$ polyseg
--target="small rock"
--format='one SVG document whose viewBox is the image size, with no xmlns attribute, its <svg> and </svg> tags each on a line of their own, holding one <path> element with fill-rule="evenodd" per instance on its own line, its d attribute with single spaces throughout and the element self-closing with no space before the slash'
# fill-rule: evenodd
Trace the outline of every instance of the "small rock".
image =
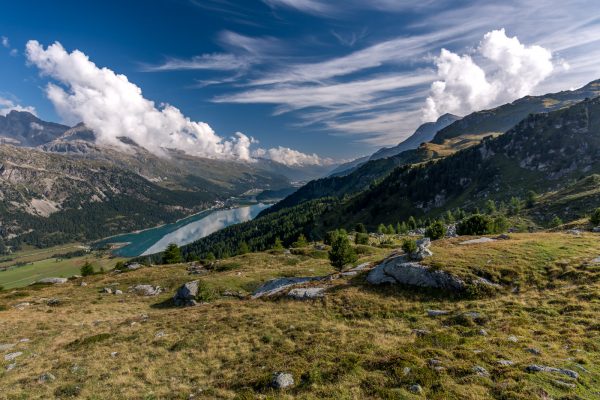
<svg viewBox="0 0 600 400">
<path fill-rule="evenodd" d="M 7 364 L 6 371 L 10 371 L 14 369 L 16 367 L 16 363 L 12 363 L 8 365 Z"/>
<path fill-rule="evenodd" d="M 494 238 L 494 239 L 499 240 L 509 240 L 510 238 L 510 236 L 506 234 L 500 234 L 500 235 Z"/>
<path fill-rule="evenodd" d="M 51 298 L 46 301 L 46 304 L 49 306 L 57 306 L 61 304 L 61 300 L 57 298 Z"/>
<path fill-rule="evenodd" d="M 13 360 L 18 357 L 22 355 L 24 353 L 20 352 L 13 352 L 5 355 L 4 358 L 5 361 L 9 361 Z"/>
<path fill-rule="evenodd" d="M 541 365 L 534 364 L 526 367 L 526 372 L 541 372 L 558 373 L 563 374 L 572 378 L 578 379 L 579 375 L 577 372 L 571 370 L 552 367 Z"/>
<path fill-rule="evenodd" d="M 591 263 L 596 264 L 600 264 L 600 257 L 598 257 L 592 260 L 591 259 Z"/>
<path fill-rule="evenodd" d="M 52 373 L 48 372 L 47 372 L 39 376 L 38 381 L 39 383 L 43 383 L 50 382 L 56 380 L 56 378 Z"/>
<path fill-rule="evenodd" d="M 287 296 L 293 299 L 299 300 L 303 300 L 320 298 L 324 297 L 325 287 L 312 287 L 310 288 L 297 288 L 293 289 L 288 292 Z"/>
<path fill-rule="evenodd" d="M 478 365 L 477 365 L 472 368 L 473 373 L 474 372 L 480 376 L 489 376 L 489 373 L 485 368 Z"/>
<path fill-rule="evenodd" d="M 111 351 L 110 356 L 114 358 L 115 357 L 119 354 L 119 353 L 115 351 L 116 352 L 112 352 Z"/>
<path fill-rule="evenodd" d="M 116 289 L 114 292 L 115 295 L 121 295 L 123 294 L 122 290 Z"/>
<path fill-rule="evenodd" d="M 600 226 L 595 226 L 597 227 L 592 228 L 592 232 L 596 233 L 600 233 Z"/>
<path fill-rule="evenodd" d="M 25 343 L 30 341 L 30 339 L 28 338 L 23 338 L 18 341 L 21 343 Z"/>
<path fill-rule="evenodd" d="M 67 282 L 68 280 L 67 278 L 51 277 L 47 278 L 44 278 L 37 281 L 38 283 L 49 284 L 63 284 Z"/>
<path fill-rule="evenodd" d="M 506 360 L 502 359 L 503 360 L 498 360 L 497 363 L 502 366 L 510 366 L 514 365 L 514 362 L 510 360 Z"/>
<path fill-rule="evenodd" d="M 155 334 L 155 338 L 161 338 L 165 336 L 166 335 L 164 331 L 160 331 Z"/>
<path fill-rule="evenodd" d="M 411 393 L 421 394 L 423 391 L 422 387 L 418 384 L 414 384 L 409 387 L 409 391 L 413 392 Z"/>
<path fill-rule="evenodd" d="M 86 282 L 82 281 L 80 284 L 81 287 L 84 287 L 88 285 Z"/>
<path fill-rule="evenodd" d="M 518 342 L 518 338 L 514 335 L 509 335 L 507 338 L 507 340 L 514 343 Z"/>
<path fill-rule="evenodd" d="M 552 380 L 553 384 L 561 388 L 569 389 L 571 388 L 575 388 L 576 386 L 576 384 L 563 381 L 559 380 Z"/>
<path fill-rule="evenodd" d="M 442 364 L 442 361 L 438 359 L 429 359 L 428 361 L 428 365 L 432 367 L 439 366 L 443 365 Z"/>
<path fill-rule="evenodd" d="M 126 268 L 131 271 L 136 270 L 143 267 L 142 266 L 142 265 L 134 262 L 134 263 L 127 264 Z"/>
<path fill-rule="evenodd" d="M 308 282 L 322 279 L 324 277 L 284 277 L 282 278 L 278 278 L 272 279 L 266 282 L 253 292 L 252 299 L 255 299 L 263 297 L 269 297 L 274 296 L 280 293 L 286 289 L 291 288 L 294 286 Z"/>
<path fill-rule="evenodd" d="M 106 287 L 101 290 L 101 293 L 111 294 L 113 293 L 112 288 L 108 287 Z"/>
<path fill-rule="evenodd" d="M 0 344 L 0 351 L 3 351 L 12 349 L 15 345 L 16 344 Z"/>
<path fill-rule="evenodd" d="M 222 291 L 221 295 L 227 297 L 233 297 L 241 299 L 245 297 L 243 293 L 239 291 L 235 291 L 227 290 L 223 292 Z"/>
<path fill-rule="evenodd" d="M 487 336 L 488 334 L 488 332 L 484 329 L 483 328 L 478 331 L 479 335 L 483 336 Z"/>
<path fill-rule="evenodd" d="M 433 317 L 442 316 L 440 315 L 445 315 L 449 314 L 449 311 L 441 310 L 427 310 L 427 312 L 428 316 Z"/>
<path fill-rule="evenodd" d="M 541 353 L 542 352 L 538 349 L 534 348 L 527 348 L 526 351 L 532 354 L 536 355 L 540 355 Z"/>
<path fill-rule="evenodd" d="M 134 286 L 133 286 L 131 290 L 135 293 L 142 296 L 155 296 L 161 293 L 163 289 L 159 287 L 161 286 L 154 286 L 147 284 L 139 284 Z"/>
<path fill-rule="evenodd" d="M 292 375 L 288 373 L 287 373 L 278 372 L 273 375 L 272 382 L 272 386 L 277 389 L 284 389 L 294 385 L 294 380 Z"/>
<path fill-rule="evenodd" d="M 12 307 L 19 310 L 22 310 L 31 305 L 31 303 L 27 302 L 21 302 L 23 303 L 19 303 Z"/>
<path fill-rule="evenodd" d="M 404 367 L 402 372 L 404 376 L 406 376 L 410 374 L 411 370 L 411 368 L 409 367 Z"/>
<path fill-rule="evenodd" d="M 582 232 L 578 229 L 570 229 L 566 231 L 567 234 L 571 234 L 576 236 L 580 236 Z"/>
<path fill-rule="evenodd" d="M 431 331 L 424 329 L 413 329 L 412 331 L 415 335 L 419 337 L 423 337 L 431 333 L 429 332 Z"/>
</svg>

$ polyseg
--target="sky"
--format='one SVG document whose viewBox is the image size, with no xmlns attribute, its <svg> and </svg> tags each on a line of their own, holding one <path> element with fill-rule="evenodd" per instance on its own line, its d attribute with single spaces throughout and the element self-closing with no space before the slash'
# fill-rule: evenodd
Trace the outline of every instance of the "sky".
<svg viewBox="0 0 600 400">
<path fill-rule="evenodd" d="M 99 2 L 25 0 L 3 4 L 0 14 L 0 115 L 12 109 L 33 111 L 42 119 L 73 124 L 83 121 L 97 132 L 102 143 L 119 146 L 118 136 L 128 136 L 159 154 L 165 145 L 206 157 L 248 160 L 262 156 L 289 164 L 325 164 L 351 159 L 403 141 L 421 124 L 448 112 L 460 115 L 506 103 L 526 95 L 573 89 L 600 77 L 600 5 L 594 0 L 532 1 L 446 0 L 351 0 L 339 1 L 313 0 L 139 0 Z"/>
</svg>

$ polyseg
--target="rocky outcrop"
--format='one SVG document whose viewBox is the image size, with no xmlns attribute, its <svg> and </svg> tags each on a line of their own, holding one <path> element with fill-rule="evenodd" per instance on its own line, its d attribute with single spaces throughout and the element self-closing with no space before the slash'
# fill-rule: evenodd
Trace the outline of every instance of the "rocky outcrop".
<svg viewBox="0 0 600 400">
<path fill-rule="evenodd" d="M 37 281 L 37 283 L 48 284 L 63 284 L 67 282 L 68 280 L 67 278 L 51 277 L 47 277 L 49 278 L 44 278 Z"/>
<path fill-rule="evenodd" d="M 155 296 L 161 293 L 163 289 L 159 286 L 154 286 L 146 284 L 139 284 L 132 287 L 131 291 L 138 295 L 145 296 Z"/>
<path fill-rule="evenodd" d="M 542 372 L 557 373 L 565 375 L 570 377 L 574 379 L 578 379 L 579 375 L 578 373 L 572 370 L 552 367 L 541 365 L 534 364 L 526 367 L 526 372 Z"/>
<path fill-rule="evenodd" d="M 326 288 L 324 287 L 311 287 L 309 288 L 295 288 L 290 290 L 287 294 L 287 296 L 293 299 L 298 300 L 304 300 L 320 298 L 324 297 L 324 295 Z"/>
<path fill-rule="evenodd" d="M 408 256 L 413 260 L 420 261 L 424 259 L 433 255 L 433 254 L 429 248 L 431 244 L 431 240 L 426 237 L 416 241 L 417 250 Z"/>
<path fill-rule="evenodd" d="M 265 283 L 257 289 L 256 289 L 252 295 L 252 299 L 264 297 L 270 297 L 281 293 L 285 290 L 292 287 L 300 284 L 318 280 L 322 279 L 322 277 L 285 277 L 283 278 L 278 278 L 270 280 Z"/>
<path fill-rule="evenodd" d="M 408 262 L 404 256 L 394 256 L 387 259 L 370 271 L 367 277 L 368 282 L 376 285 L 385 283 L 396 284 L 401 284 L 454 291 L 463 291 L 466 287 L 465 282 L 461 279 L 444 271 L 436 270 L 416 262 Z"/>
<path fill-rule="evenodd" d="M 193 306 L 197 304 L 196 299 L 199 289 L 199 280 L 188 282 L 181 286 L 177 291 L 173 298 L 174 304 L 177 306 Z"/>
<path fill-rule="evenodd" d="M 276 389 L 284 389 L 290 387 L 294 385 L 294 380 L 292 375 L 288 373 L 277 372 L 273 376 L 271 384 Z"/>
</svg>

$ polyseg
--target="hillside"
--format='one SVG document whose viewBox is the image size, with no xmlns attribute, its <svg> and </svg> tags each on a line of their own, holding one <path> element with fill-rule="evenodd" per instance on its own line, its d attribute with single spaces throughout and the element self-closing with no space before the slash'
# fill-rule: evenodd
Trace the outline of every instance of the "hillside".
<svg viewBox="0 0 600 400">
<path fill-rule="evenodd" d="M 598 234 L 511 234 L 510 239 L 475 245 L 461 245 L 462 237 L 433 242 L 431 264 L 442 270 L 474 275 L 485 274 L 506 287 L 493 297 L 464 298 L 445 291 L 417 289 L 407 286 L 373 286 L 365 281 L 366 271 L 350 277 L 337 275 L 322 257 L 326 252 L 307 248 L 293 255 L 280 252 L 252 253 L 224 260 L 203 275 L 191 275 L 186 264 L 145 267 L 131 272 L 96 275 L 53 286 L 40 285 L 0 292 L 0 317 L 3 332 L 0 377 L 6 398 L 61 398 L 74 397 L 104 399 L 149 398 L 235 399 L 246 398 L 309 399 L 431 399 L 498 400 L 597 399 L 600 375 L 599 325 L 600 276 L 594 260 L 600 253 Z M 327 287 L 322 298 L 298 301 L 283 292 L 278 296 L 254 299 L 248 295 L 269 279 L 285 276 L 326 276 L 303 287 Z M 202 281 L 201 304 L 185 308 L 173 307 L 172 296 L 181 284 L 195 280 Z M 367 245 L 357 263 L 382 261 L 391 250 Z M 275 372 L 290 373 L 295 384 L 286 389 L 274 389 L 270 383 Z M 131 288 L 139 284 L 158 285 L 164 290 L 159 295 L 143 296 Z M 103 293 L 105 287 L 122 294 Z M 537 373 L 533 366 L 549 367 Z"/>
<path fill-rule="evenodd" d="M 325 196 L 340 196 L 351 195 L 366 189 L 374 181 L 385 177 L 395 168 L 403 164 L 418 163 L 445 157 L 467 148 L 478 144 L 485 138 L 491 136 L 497 136 L 507 131 L 531 113 L 542 113 L 567 107 L 587 98 L 592 98 L 600 95 L 600 81 L 594 81 L 579 89 L 538 96 L 527 96 L 512 103 L 501 106 L 495 109 L 476 112 L 451 123 L 437 133 L 430 142 L 417 144 L 414 149 L 406 150 L 387 159 L 380 159 L 363 162 L 331 177 L 318 180 L 309 183 L 287 198 L 273 210 L 289 207 L 304 201 Z M 449 122 L 453 118 L 449 118 L 441 122 Z"/>
</svg>

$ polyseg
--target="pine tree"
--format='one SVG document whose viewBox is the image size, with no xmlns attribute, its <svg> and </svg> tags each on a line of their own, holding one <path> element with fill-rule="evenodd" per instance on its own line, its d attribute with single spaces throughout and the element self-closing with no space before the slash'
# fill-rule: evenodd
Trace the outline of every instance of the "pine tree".
<svg viewBox="0 0 600 400">
<path fill-rule="evenodd" d="M 489 199 L 491 200 L 487 200 L 485 204 L 485 210 L 486 214 L 491 215 L 493 215 L 496 211 L 496 204 L 493 200 Z"/>
<path fill-rule="evenodd" d="M 292 245 L 295 248 L 301 248 L 306 247 L 308 246 L 308 242 L 304 234 L 300 234 L 297 239 Z"/>
<path fill-rule="evenodd" d="M 332 244 L 332 248 L 329 252 L 329 258 L 332 266 L 341 271 L 345 265 L 355 262 L 357 260 L 357 256 L 355 251 L 352 247 L 348 238 L 346 235 L 338 235 L 334 240 Z"/>
<path fill-rule="evenodd" d="M 378 233 L 382 234 L 386 234 L 387 232 L 387 228 L 382 222 L 378 227 Z"/>
<path fill-rule="evenodd" d="M 275 241 L 272 247 L 273 250 L 283 250 L 284 248 L 282 243 L 279 237 L 277 237 L 276 236 Z"/>
<path fill-rule="evenodd" d="M 172 243 L 168 245 L 166 250 L 164 251 L 163 256 L 162 263 L 165 264 L 173 264 L 180 263 L 183 261 L 179 247 L 174 243 Z"/>
<path fill-rule="evenodd" d="M 390 234 L 395 234 L 396 232 L 392 224 L 389 224 L 387 228 L 387 233 Z"/>
<path fill-rule="evenodd" d="M 86 260 L 80 270 L 80 274 L 83 276 L 87 276 L 95 274 L 94 273 L 94 269 L 92 265 L 89 261 Z"/>
<path fill-rule="evenodd" d="M 408 220 L 408 226 L 409 230 L 413 230 L 417 228 L 417 223 L 414 217 L 412 216 L 410 216 Z"/>
<path fill-rule="evenodd" d="M 365 225 L 362 223 L 357 223 L 355 227 L 355 231 L 358 233 L 367 233 L 367 231 Z"/>
<path fill-rule="evenodd" d="M 247 243 L 244 241 L 242 241 L 239 245 L 237 254 L 240 255 L 246 254 L 250 252 L 250 250 Z"/>
</svg>

